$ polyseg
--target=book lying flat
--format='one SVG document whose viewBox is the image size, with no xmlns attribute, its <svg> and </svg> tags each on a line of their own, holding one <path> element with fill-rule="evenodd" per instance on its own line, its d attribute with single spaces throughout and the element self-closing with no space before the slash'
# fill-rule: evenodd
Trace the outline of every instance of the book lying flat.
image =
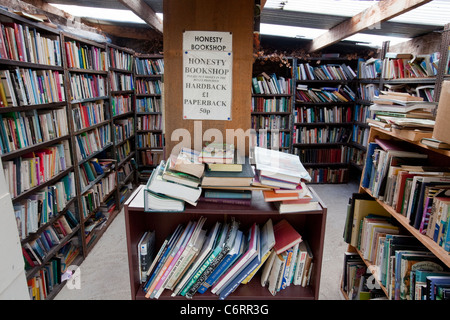
<svg viewBox="0 0 450 320">
<path fill-rule="evenodd" d="M 275 243 L 274 248 L 276 253 L 279 254 L 294 246 L 296 244 L 302 242 L 302 237 L 292 226 L 285 218 L 274 225 L 273 229 L 274 231 Z"/>
</svg>

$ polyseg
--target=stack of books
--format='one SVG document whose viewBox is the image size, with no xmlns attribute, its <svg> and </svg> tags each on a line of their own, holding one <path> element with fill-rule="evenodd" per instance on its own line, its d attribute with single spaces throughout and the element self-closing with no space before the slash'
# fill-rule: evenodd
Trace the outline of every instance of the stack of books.
<svg viewBox="0 0 450 320">
<path fill-rule="evenodd" d="M 373 103 L 369 109 L 371 114 L 367 121 L 369 125 L 379 127 L 386 130 L 391 131 L 391 128 L 404 129 L 416 129 L 432 131 L 435 123 L 433 112 L 437 105 L 435 102 L 424 101 L 424 98 L 419 96 L 414 96 L 408 93 L 398 92 L 392 92 L 380 91 L 381 94 L 373 98 Z"/>
<path fill-rule="evenodd" d="M 221 300 L 225 299 L 240 286 L 248 284 L 261 269 L 261 287 L 267 286 L 270 293 L 274 295 L 288 286 L 293 285 L 307 285 L 312 266 L 312 253 L 307 244 L 299 233 L 284 219 L 274 225 L 270 218 L 261 226 L 254 223 L 246 230 L 242 230 L 240 222 L 232 218 L 228 221 L 214 223 L 210 228 L 206 228 L 206 217 L 201 217 L 197 220 L 192 220 L 177 226 L 173 233 L 167 237 L 157 252 L 155 247 L 150 260 L 146 255 L 145 268 L 141 268 L 141 281 L 146 298 L 157 299 L 166 291 L 170 291 L 170 296 L 183 296 L 187 298 L 192 298 L 197 294 L 204 294 L 208 292 L 216 296 Z M 278 261 L 273 258 L 277 257 Z"/>
</svg>

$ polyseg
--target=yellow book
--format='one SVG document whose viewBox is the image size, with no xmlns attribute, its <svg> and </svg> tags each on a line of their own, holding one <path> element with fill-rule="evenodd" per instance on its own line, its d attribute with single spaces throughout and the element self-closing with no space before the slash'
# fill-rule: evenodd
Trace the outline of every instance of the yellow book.
<svg viewBox="0 0 450 320">
<path fill-rule="evenodd" d="M 253 272 L 248 275 L 247 278 L 242 281 L 241 284 L 247 284 L 253 277 L 256 273 L 261 267 L 263 265 L 270 255 L 272 251 L 270 250 L 263 256 L 260 263 L 253 271 Z"/>
<path fill-rule="evenodd" d="M 3 85 L 0 81 L 0 94 L 1 102 L 2 106 L 7 107 L 8 107 L 8 103 L 6 97 L 6 96 Z"/>
</svg>

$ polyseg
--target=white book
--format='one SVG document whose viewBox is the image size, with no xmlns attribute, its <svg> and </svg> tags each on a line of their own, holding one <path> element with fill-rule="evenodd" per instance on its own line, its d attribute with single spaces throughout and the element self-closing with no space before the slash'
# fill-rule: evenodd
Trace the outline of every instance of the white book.
<svg viewBox="0 0 450 320">
<path fill-rule="evenodd" d="M 269 276 L 274 262 L 276 257 L 276 254 L 274 250 L 272 249 L 269 257 L 264 265 L 264 267 L 262 271 L 261 280 L 261 286 L 264 287 L 268 284 L 269 280 Z"/>
<path fill-rule="evenodd" d="M 293 280 L 293 284 L 296 285 L 301 285 L 301 281 L 303 276 L 304 268 L 307 255 L 307 251 L 306 244 L 303 240 L 299 245 L 298 253 L 297 255 L 296 266 Z"/>
<path fill-rule="evenodd" d="M 268 289 L 270 293 L 274 296 L 276 295 L 277 291 L 277 286 L 281 271 L 284 270 L 284 265 L 285 261 L 281 254 L 277 255 L 275 253 L 275 257 L 272 268 L 271 268 L 269 277 L 268 282 Z"/>
</svg>

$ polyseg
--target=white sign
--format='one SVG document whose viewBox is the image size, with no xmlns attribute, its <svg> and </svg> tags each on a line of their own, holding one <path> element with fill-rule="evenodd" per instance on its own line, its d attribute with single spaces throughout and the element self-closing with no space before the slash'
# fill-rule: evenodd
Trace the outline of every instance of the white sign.
<svg viewBox="0 0 450 320">
<path fill-rule="evenodd" d="M 183 119 L 206 120 L 231 120 L 232 84 L 232 69 L 233 65 L 232 52 L 232 34 L 228 32 L 194 31 L 185 31 L 183 38 Z"/>
</svg>

